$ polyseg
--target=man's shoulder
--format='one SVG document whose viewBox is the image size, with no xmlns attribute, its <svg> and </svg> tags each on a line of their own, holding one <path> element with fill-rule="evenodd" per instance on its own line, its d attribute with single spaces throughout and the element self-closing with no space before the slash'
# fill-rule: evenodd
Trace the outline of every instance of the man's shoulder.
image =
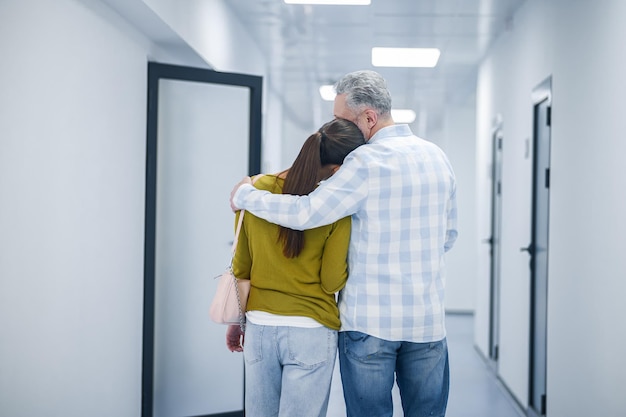
<svg viewBox="0 0 626 417">
<path fill-rule="evenodd" d="M 366 143 L 356 148 L 345 158 L 344 163 L 345 163 L 350 159 L 355 159 L 363 161 L 371 158 L 375 158 L 378 152 L 380 152 L 380 142 L 366 142 Z"/>
</svg>

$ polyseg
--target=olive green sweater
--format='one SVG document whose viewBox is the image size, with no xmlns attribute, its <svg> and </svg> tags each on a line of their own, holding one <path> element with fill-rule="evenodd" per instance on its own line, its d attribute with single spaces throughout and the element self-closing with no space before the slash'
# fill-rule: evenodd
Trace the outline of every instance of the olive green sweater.
<svg viewBox="0 0 626 417">
<path fill-rule="evenodd" d="M 338 310 L 334 294 L 344 287 L 348 276 L 347 255 L 350 235 L 351 221 L 348 216 L 332 224 L 305 231 L 304 248 L 296 258 L 286 258 L 283 254 L 283 243 L 278 241 L 279 227 L 246 211 L 233 263 L 233 272 L 238 278 L 251 279 L 251 287 L 247 309 L 288 316 L 304 316 L 309 317 L 332 329 L 338 330 L 340 326 Z M 282 193 L 283 180 L 274 175 L 265 175 L 254 184 L 256 188 L 276 193 Z M 235 225 L 238 219 L 239 212 L 236 217 Z"/>
</svg>

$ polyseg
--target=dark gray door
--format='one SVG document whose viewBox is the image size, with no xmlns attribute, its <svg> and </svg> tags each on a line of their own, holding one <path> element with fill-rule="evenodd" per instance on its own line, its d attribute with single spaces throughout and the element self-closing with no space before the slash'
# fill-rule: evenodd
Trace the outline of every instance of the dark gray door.
<svg viewBox="0 0 626 417">
<path fill-rule="evenodd" d="M 243 416 L 244 373 L 242 356 L 230 353 L 225 346 L 225 327 L 211 322 L 208 315 L 209 305 L 217 283 L 212 277 L 223 272 L 229 262 L 234 226 L 234 216 L 228 204 L 228 196 L 232 186 L 244 176 L 258 173 L 260 168 L 261 112 L 261 77 L 152 63 L 149 67 L 148 126 L 146 181 L 146 237 L 142 417 L 183 417 L 213 415 L 223 413 L 235 416 Z"/>
<path fill-rule="evenodd" d="M 548 79 L 536 88 L 533 94 L 534 99 L 533 170 L 533 199 L 531 243 L 527 249 L 530 255 L 531 293 L 530 347 L 529 394 L 529 416 L 541 416 L 546 414 L 547 316 L 549 217 L 550 165 L 551 115 L 551 80 Z"/>
<path fill-rule="evenodd" d="M 494 131 L 492 138 L 492 171 L 491 175 L 492 181 L 491 204 L 491 235 L 489 239 L 490 247 L 490 334 L 489 332 L 490 347 L 489 356 L 494 362 L 498 360 L 498 352 L 500 321 L 500 263 L 501 247 L 500 243 L 501 233 L 501 205 L 502 192 L 501 188 L 502 180 L 502 149 L 503 143 L 502 130 L 499 125 Z"/>
</svg>

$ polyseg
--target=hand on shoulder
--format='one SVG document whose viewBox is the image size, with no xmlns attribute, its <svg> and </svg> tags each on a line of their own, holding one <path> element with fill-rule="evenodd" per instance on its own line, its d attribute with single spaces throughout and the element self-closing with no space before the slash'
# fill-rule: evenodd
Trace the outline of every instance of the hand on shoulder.
<svg viewBox="0 0 626 417">
<path fill-rule="evenodd" d="M 235 206 L 233 202 L 233 198 L 235 194 L 241 185 L 248 184 L 252 184 L 252 181 L 250 177 L 246 176 L 239 183 L 235 185 L 231 192 L 230 197 L 230 205 L 233 212 L 235 212 L 239 210 L 239 208 Z"/>
</svg>

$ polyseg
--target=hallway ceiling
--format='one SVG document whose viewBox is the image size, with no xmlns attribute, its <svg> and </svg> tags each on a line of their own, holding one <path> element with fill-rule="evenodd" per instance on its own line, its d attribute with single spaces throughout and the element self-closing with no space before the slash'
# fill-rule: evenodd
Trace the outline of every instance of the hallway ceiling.
<svg viewBox="0 0 626 417">
<path fill-rule="evenodd" d="M 418 117 L 412 126 L 418 135 L 439 128 L 444 107 L 449 103 L 474 100 L 476 71 L 480 61 L 493 40 L 513 25 L 512 15 L 525 0 L 372 0 L 370 6 L 292 5 L 279 0 L 227 0 L 229 5 L 269 59 L 269 73 L 267 88 L 278 92 L 284 103 L 283 116 L 307 132 L 317 129 L 319 124 L 332 118 L 332 102 L 322 102 L 318 90 L 320 84 L 333 84 L 345 73 L 361 69 L 375 69 L 386 78 L 392 94 L 394 108 L 411 108 L 417 113 Z M 371 47 L 436 47 L 442 51 L 436 68 L 391 68 L 373 67 L 371 63 Z"/>
</svg>

